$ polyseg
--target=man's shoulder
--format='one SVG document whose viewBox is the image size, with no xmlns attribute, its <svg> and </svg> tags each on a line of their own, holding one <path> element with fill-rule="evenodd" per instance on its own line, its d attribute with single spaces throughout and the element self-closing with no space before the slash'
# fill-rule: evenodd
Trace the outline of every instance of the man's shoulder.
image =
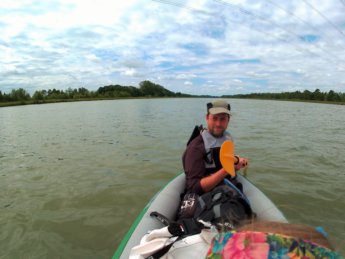
<svg viewBox="0 0 345 259">
<path fill-rule="evenodd" d="M 190 144 L 186 147 L 189 148 L 193 148 L 201 146 L 199 145 L 204 145 L 202 136 L 201 134 L 197 136 L 189 143 Z"/>
<path fill-rule="evenodd" d="M 195 137 L 189 144 L 186 148 L 184 153 L 183 156 L 184 158 L 187 154 L 195 156 L 196 154 L 200 154 L 202 157 L 206 151 L 205 151 L 203 139 L 200 134 L 199 136 Z"/>
<path fill-rule="evenodd" d="M 225 131 L 224 134 L 225 137 L 228 138 L 232 139 L 233 138 L 230 132 L 229 131 Z"/>
<path fill-rule="evenodd" d="M 193 165 L 193 161 L 201 161 L 205 155 L 206 151 L 204 146 L 203 139 L 201 136 L 202 135 L 198 135 L 189 143 L 184 152 L 182 156 L 183 166 L 186 171 L 186 164 Z M 191 166 L 187 167 L 190 168 L 190 167 Z"/>
</svg>

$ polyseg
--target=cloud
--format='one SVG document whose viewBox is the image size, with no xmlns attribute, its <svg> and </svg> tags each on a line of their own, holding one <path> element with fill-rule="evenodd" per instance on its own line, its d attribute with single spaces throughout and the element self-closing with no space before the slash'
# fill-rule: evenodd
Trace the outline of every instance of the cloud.
<svg viewBox="0 0 345 259">
<path fill-rule="evenodd" d="M 243 81 L 239 79 L 233 79 L 234 84 L 235 83 L 239 83 L 239 84 L 243 83 Z"/>
<path fill-rule="evenodd" d="M 49 88 L 79 87 L 82 83 L 92 90 L 111 82 L 115 84 L 132 85 L 148 78 L 174 91 L 186 91 L 193 94 L 226 94 L 245 93 L 255 91 L 283 91 L 296 88 L 314 90 L 318 88 L 323 91 L 331 89 L 338 90 L 345 89 L 345 71 L 343 46 L 345 42 L 345 36 L 339 32 L 344 31 L 345 18 L 342 11 L 344 7 L 341 1 L 333 0 L 320 2 L 315 0 L 308 1 L 309 5 L 302 1 L 275 1 L 261 2 L 249 0 L 227 1 L 148 1 L 140 0 L 118 1 L 98 1 L 60 0 L 52 2 L 42 2 L 24 0 L 12 2 L 0 2 L 0 91 L 21 86 L 31 90 Z"/>
<path fill-rule="evenodd" d="M 121 72 L 122 75 L 129 76 L 133 76 L 137 75 L 137 71 L 133 68 L 129 68 L 129 69 L 124 70 L 126 71 Z"/>
<path fill-rule="evenodd" d="M 195 78 L 198 76 L 194 74 L 178 74 L 176 77 L 176 79 L 190 79 Z"/>
</svg>

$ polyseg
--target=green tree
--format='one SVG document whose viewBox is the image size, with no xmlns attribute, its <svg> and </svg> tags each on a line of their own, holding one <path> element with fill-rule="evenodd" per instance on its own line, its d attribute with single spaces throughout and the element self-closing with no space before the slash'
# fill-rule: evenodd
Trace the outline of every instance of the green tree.
<svg viewBox="0 0 345 259">
<path fill-rule="evenodd" d="M 45 90 L 36 90 L 33 95 L 32 98 L 35 102 L 41 102 L 45 100 L 47 96 L 47 91 Z"/>
<path fill-rule="evenodd" d="M 25 89 L 21 88 L 17 89 L 12 89 L 11 94 L 10 92 L 10 97 L 12 101 L 22 101 L 29 100 L 30 98 L 30 96 Z"/>
<path fill-rule="evenodd" d="M 90 93 L 89 90 L 83 87 L 80 88 L 79 87 L 77 91 L 79 98 L 86 98 L 90 97 Z"/>
<path fill-rule="evenodd" d="M 55 89 L 48 89 L 47 94 L 47 99 L 68 99 L 68 94 L 67 94 L 62 90 L 58 90 L 54 88 Z"/>
<path fill-rule="evenodd" d="M 341 101 L 341 97 L 340 94 L 337 93 L 332 90 L 330 90 L 327 95 L 327 101 L 335 101 L 339 102 Z"/>
<path fill-rule="evenodd" d="M 102 87 L 100 87 L 96 92 L 98 96 L 105 97 L 137 97 L 142 96 L 142 92 L 137 88 L 132 86 L 110 85 Z"/>
<path fill-rule="evenodd" d="M 73 94 L 73 90 L 70 86 L 64 93 L 66 98 L 71 99 L 73 98 L 74 92 Z M 58 94 L 61 95 L 61 93 Z"/>
<path fill-rule="evenodd" d="M 176 95 L 172 92 L 166 89 L 162 86 L 157 84 L 155 84 L 147 80 L 140 82 L 139 86 L 141 91 L 144 96 L 153 96 L 158 97 L 169 96 L 171 97 Z"/>
<path fill-rule="evenodd" d="M 313 93 L 313 99 L 316 100 L 323 101 L 324 99 L 324 94 L 319 90 L 321 89 L 316 89 Z"/>
<path fill-rule="evenodd" d="M 306 90 L 303 92 L 302 99 L 307 100 L 311 100 L 311 97 L 312 93 L 308 90 Z"/>
</svg>

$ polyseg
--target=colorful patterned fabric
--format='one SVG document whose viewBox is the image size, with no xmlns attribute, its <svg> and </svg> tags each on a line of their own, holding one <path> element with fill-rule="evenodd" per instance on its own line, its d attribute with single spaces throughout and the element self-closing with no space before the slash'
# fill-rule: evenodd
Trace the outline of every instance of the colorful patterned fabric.
<svg viewBox="0 0 345 259">
<path fill-rule="evenodd" d="M 285 259 L 292 258 L 301 258 L 305 259 L 318 258 L 327 259 L 325 258 L 334 259 L 344 258 L 337 253 L 317 244 L 304 240 L 278 234 L 264 233 L 260 232 L 248 231 L 239 232 L 231 231 L 219 235 L 214 239 L 206 257 L 208 259 L 234 258 L 241 259 L 270 259 L 281 258 Z"/>
</svg>

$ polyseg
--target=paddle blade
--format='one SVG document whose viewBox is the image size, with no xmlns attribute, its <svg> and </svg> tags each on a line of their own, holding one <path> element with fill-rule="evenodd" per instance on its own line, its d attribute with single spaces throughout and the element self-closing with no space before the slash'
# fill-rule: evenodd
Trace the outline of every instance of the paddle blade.
<svg viewBox="0 0 345 259">
<path fill-rule="evenodd" d="M 227 140 L 223 142 L 223 143 L 220 150 L 220 160 L 223 167 L 230 175 L 234 177 L 236 175 L 235 170 L 234 163 L 235 159 L 234 154 L 234 144 L 232 141 L 228 140 Z"/>
</svg>

